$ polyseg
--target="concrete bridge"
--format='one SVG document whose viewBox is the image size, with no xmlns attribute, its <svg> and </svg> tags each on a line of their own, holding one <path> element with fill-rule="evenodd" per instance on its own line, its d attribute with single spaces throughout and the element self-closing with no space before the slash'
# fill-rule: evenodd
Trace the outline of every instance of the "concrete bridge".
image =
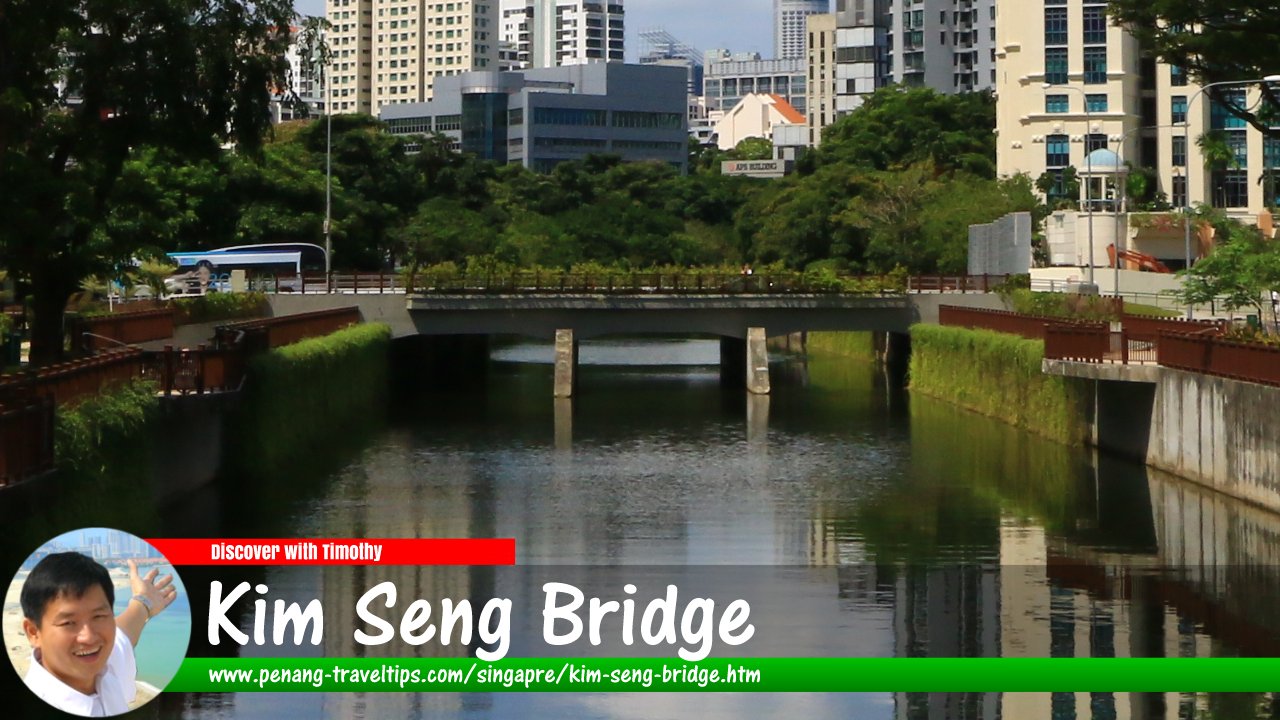
<svg viewBox="0 0 1280 720">
<path fill-rule="evenodd" d="M 913 323 L 937 323 L 939 304 L 989 308 L 1004 307 L 998 295 L 949 293 L 902 295 L 838 294 L 655 294 L 642 292 L 602 294 L 461 294 L 387 295 L 271 295 L 272 315 L 284 315 L 357 305 L 365 322 L 387 322 L 395 336 L 480 337 L 494 335 L 518 335 L 556 341 L 556 397 L 573 395 L 579 341 L 611 335 L 671 334 L 712 335 L 721 337 L 721 367 L 727 381 L 742 381 L 752 393 L 765 394 L 770 390 L 765 339 L 805 331 L 862 331 L 905 333 Z"/>
</svg>

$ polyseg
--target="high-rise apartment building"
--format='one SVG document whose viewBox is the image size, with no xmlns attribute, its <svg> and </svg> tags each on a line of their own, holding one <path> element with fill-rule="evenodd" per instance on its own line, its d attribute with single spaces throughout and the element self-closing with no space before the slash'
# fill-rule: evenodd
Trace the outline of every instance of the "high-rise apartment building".
<svg viewBox="0 0 1280 720">
<path fill-rule="evenodd" d="M 515 47 L 518 68 L 542 68 L 602 62 L 624 62 L 624 9 L 622 0 L 501 0 L 501 40 Z"/>
<path fill-rule="evenodd" d="M 997 167 L 1001 174 L 1027 173 L 1035 178 L 1046 172 L 1060 174 L 1067 166 L 1086 174 L 1089 152 L 1104 148 L 1114 151 L 1129 165 L 1154 169 L 1162 191 L 1176 208 L 1199 202 L 1249 216 L 1280 200 L 1276 182 L 1259 182 L 1280 173 L 1280 139 L 1267 138 L 1215 102 L 1181 70 L 1146 57 L 1134 36 L 1111 23 L 1103 0 L 998 0 L 997 52 L 998 134 Z M 1209 131 L 1217 131 L 1234 152 L 1234 161 L 1207 168 L 1196 140 Z M 1225 88 L 1242 107 L 1256 106 L 1260 100 L 1258 87 Z M 1101 177 L 1089 197 L 1099 198 L 1100 207 L 1112 207 Z M 1180 239 L 1169 252 L 1153 252 L 1162 258 L 1183 259 Z"/>
<path fill-rule="evenodd" d="M 454 0 L 450 2 L 429 2 L 422 0 L 326 0 L 326 14 L 332 26 L 328 35 L 332 58 L 328 96 L 330 113 L 377 113 L 381 106 L 430 100 L 435 78 L 473 71 L 499 68 L 499 17 L 497 0 Z"/>
<path fill-rule="evenodd" d="M 996 0 L 891 0 L 888 4 L 887 28 L 889 73 L 884 82 L 913 86 L 926 86 L 943 93 L 975 91 L 991 88 L 995 82 Z"/>
<path fill-rule="evenodd" d="M 836 0 L 833 14 L 809 17 L 805 41 L 808 76 L 807 120 L 812 141 L 817 142 L 821 129 L 860 106 L 865 96 L 886 85 L 926 86 L 944 94 L 989 89 L 995 84 L 995 0 Z"/>
<path fill-rule="evenodd" d="M 774 21 L 775 41 L 774 50 L 776 59 L 796 59 L 805 57 L 806 18 L 811 15 L 828 13 L 830 6 L 829 0 L 774 0 Z"/>
</svg>

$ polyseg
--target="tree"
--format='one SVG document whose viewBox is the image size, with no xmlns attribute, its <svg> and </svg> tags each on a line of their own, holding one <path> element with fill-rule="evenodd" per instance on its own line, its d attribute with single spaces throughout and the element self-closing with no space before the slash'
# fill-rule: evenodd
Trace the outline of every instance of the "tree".
<svg viewBox="0 0 1280 720">
<path fill-rule="evenodd" d="M 29 283 L 33 292 L 32 363 L 41 364 L 56 360 L 62 353 L 62 316 L 67 300 L 84 277 L 108 271 L 133 255 L 135 238 L 103 231 L 112 210 L 115 188 L 131 158 L 146 144 L 188 159 L 216 157 L 223 142 L 234 141 L 246 153 L 256 153 L 269 124 L 268 87 L 283 84 L 292 4 L 287 0 L 22 0 L 6 2 L 0 27 L 0 188 L 0 263 Z"/>
<path fill-rule="evenodd" d="M 1264 240 L 1256 228 L 1232 222 L 1215 225 L 1222 239 L 1209 256 L 1196 263 L 1189 271 L 1185 271 L 1183 288 L 1179 294 L 1182 301 L 1188 304 L 1206 304 L 1220 300 L 1229 311 L 1247 306 L 1262 315 L 1264 297 L 1269 299 L 1271 292 L 1280 290 L 1280 244 Z"/>
<path fill-rule="evenodd" d="M 944 95 L 927 88 L 909 88 L 891 86 L 878 90 L 869 96 L 861 107 L 840 119 L 823 131 L 822 143 L 815 155 L 814 164 L 847 163 L 878 170 L 901 168 L 930 159 L 939 171 L 964 170 L 980 177 L 995 178 L 995 101 L 990 93 L 967 93 Z"/>
<path fill-rule="evenodd" d="M 332 25 L 325 17 L 307 16 L 302 19 L 297 39 L 296 53 L 303 76 L 314 78 L 320 88 L 328 88 L 327 71 L 332 61 L 332 52 L 326 40 L 326 33 L 332 29 Z M 311 110 L 302 98 L 293 91 L 294 83 L 290 82 L 287 86 L 290 90 L 290 100 L 295 107 L 304 111 L 309 115 Z"/>
<path fill-rule="evenodd" d="M 1275 74 L 1280 66 L 1280 43 L 1276 43 L 1276 19 L 1280 14 L 1280 5 L 1271 0 L 1111 0 L 1108 7 L 1112 18 L 1134 35 L 1142 47 L 1160 60 L 1183 70 L 1202 85 L 1223 81 L 1254 80 Z M 1265 134 L 1280 137 L 1280 127 L 1271 127 L 1280 108 L 1280 94 L 1275 86 L 1262 85 L 1262 93 L 1267 102 L 1256 108 L 1244 107 L 1230 101 L 1223 87 L 1211 88 L 1206 92 L 1235 115 L 1247 121 Z"/>
<path fill-rule="evenodd" d="M 768 160 L 773 158 L 773 144 L 770 139 L 758 137 L 748 137 L 739 142 L 728 155 L 727 159 L 746 161 Z"/>
</svg>

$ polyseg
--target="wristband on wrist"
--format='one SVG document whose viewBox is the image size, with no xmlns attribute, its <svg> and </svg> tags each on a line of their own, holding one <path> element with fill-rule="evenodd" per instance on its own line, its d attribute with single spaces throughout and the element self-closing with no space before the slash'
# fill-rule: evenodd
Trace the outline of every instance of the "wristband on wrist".
<svg viewBox="0 0 1280 720">
<path fill-rule="evenodd" d="M 153 606 L 150 600 L 144 596 L 138 595 L 134 595 L 130 600 L 136 600 L 143 606 L 146 611 L 148 621 L 154 615 Z"/>
</svg>

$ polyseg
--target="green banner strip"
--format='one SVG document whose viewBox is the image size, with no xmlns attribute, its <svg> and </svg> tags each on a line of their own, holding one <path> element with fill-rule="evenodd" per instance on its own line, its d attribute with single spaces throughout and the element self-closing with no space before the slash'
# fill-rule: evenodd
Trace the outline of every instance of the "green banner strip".
<svg viewBox="0 0 1280 720">
<path fill-rule="evenodd" d="M 368 658 L 246 659 L 187 658 L 166 690 L 176 692 L 915 692 L 1262 692 L 1280 690 L 1280 659 L 1198 658 L 1183 659 L 1077 658 L 1060 659 L 838 658 L 709 659 L 695 664 L 674 659 L 505 659 L 494 664 L 470 658 L 444 659 L 372 659 Z"/>
</svg>

